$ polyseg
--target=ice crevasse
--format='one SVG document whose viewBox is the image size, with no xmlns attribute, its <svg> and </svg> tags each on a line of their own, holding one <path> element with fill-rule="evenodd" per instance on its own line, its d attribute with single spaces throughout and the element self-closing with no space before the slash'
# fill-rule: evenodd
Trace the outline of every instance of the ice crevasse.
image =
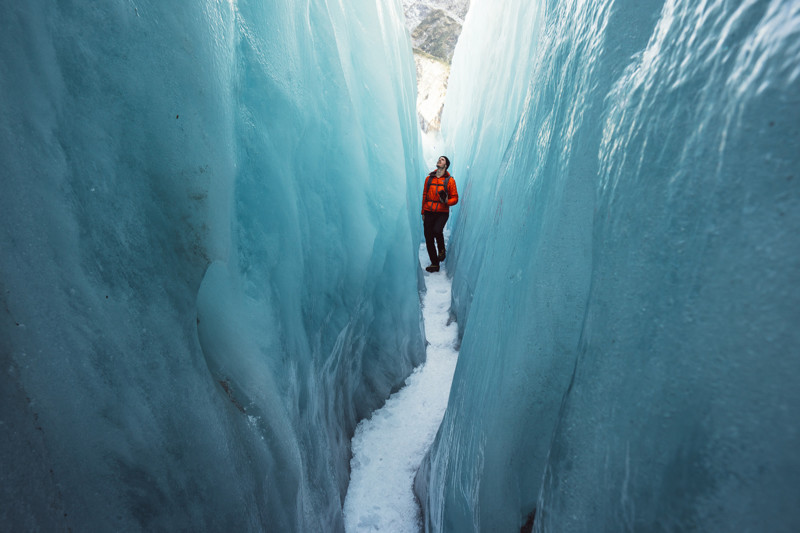
<svg viewBox="0 0 800 533">
<path fill-rule="evenodd" d="M 424 357 L 418 287 L 416 198 L 421 153 L 414 110 L 414 64 L 399 4 L 372 1 L 281 3 L 208 1 L 190 4 L 146 2 L 50 2 L 0 2 L 0 357 L 2 361 L 0 530 L 342 531 L 341 505 L 348 481 L 349 443 L 357 421 L 378 407 Z"/>
<path fill-rule="evenodd" d="M 297 2 L 207 1 L 187 6 L 144 1 L 82 3 L 0 2 L 0 478 L 0 524 L 13 530 L 341 531 L 352 431 L 425 358 L 418 297 L 419 191 L 425 171 L 415 117 L 414 63 L 399 1 Z M 800 528 L 800 430 L 799 245 L 800 6 L 792 0 L 733 2 L 582 0 L 495 3 L 473 0 L 454 58 L 441 128 L 461 196 L 452 216 L 447 270 L 453 274 L 453 307 L 463 339 L 446 417 L 414 484 L 429 531 L 515 531 L 525 524 L 537 531 L 795 531 Z"/>
</svg>

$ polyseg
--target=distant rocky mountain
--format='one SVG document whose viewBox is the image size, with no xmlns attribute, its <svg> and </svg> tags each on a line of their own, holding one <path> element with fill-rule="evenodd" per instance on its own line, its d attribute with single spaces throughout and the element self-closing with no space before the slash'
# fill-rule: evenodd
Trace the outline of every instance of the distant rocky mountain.
<svg viewBox="0 0 800 533">
<path fill-rule="evenodd" d="M 470 0 L 403 0 L 403 7 L 414 50 L 418 84 L 417 112 L 421 129 L 426 133 L 438 131 L 445 97 L 450 66 L 456 44 L 462 28 L 464 18 L 469 8 Z"/>
<path fill-rule="evenodd" d="M 470 0 L 403 0 L 403 6 L 408 28 L 412 31 L 426 18 L 434 11 L 441 10 L 450 17 L 456 20 L 459 24 L 463 24 L 464 18 L 469 8 Z"/>
<path fill-rule="evenodd" d="M 413 47 L 445 61 L 449 64 L 463 25 L 448 15 L 442 10 L 434 10 L 414 29 L 411 35 Z"/>
<path fill-rule="evenodd" d="M 451 61 L 454 49 L 463 24 L 463 20 L 468 10 L 470 0 L 404 0 L 403 4 L 406 22 L 412 37 L 412 43 L 415 49 L 421 50 L 448 63 Z"/>
</svg>

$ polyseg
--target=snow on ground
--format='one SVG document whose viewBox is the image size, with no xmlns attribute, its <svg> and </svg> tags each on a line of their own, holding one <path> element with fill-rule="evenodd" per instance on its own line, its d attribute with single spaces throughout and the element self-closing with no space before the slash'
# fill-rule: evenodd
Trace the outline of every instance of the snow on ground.
<svg viewBox="0 0 800 533">
<path fill-rule="evenodd" d="M 425 454 L 432 443 L 445 411 L 458 353 L 455 349 L 457 336 L 457 323 L 448 323 L 451 298 L 450 282 L 443 263 L 442 270 L 433 274 L 425 273 L 426 291 L 422 301 L 425 327 L 428 344 L 426 362 L 416 368 L 406 381 L 405 387 L 390 397 L 384 406 L 358 425 L 352 441 L 351 479 L 344 506 L 345 529 L 348 533 L 380 531 L 394 533 L 417 533 L 422 530 L 420 510 L 412 491 L 413 479 Z M 420 249 L 420 261 L 423 267 L 429 264 L 424 245 Z"/>
</svg>

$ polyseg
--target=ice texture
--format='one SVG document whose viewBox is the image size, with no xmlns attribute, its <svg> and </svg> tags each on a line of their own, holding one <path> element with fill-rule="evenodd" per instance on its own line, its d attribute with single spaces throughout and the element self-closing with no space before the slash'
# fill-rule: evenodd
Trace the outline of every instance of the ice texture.
<svg viewBox="0 0 800 533">
<path fill-rule="evenodd" d="M 0 529 L 18 531 L 342 531 L 341 507 L 348 481 L 349 441 L 357 422 L 381 403 L 425 357 L 418 293 L 418 182 L 424 172 L 416 123 L 414 64 L 400 4 L 373 0 L 288 2 L 210 1 L 187 4 L 154 1 L 92 2 L 0 2 L 0 406 Z"/>
<path fill-rule="evenodd" d="M 737 2 L 571 0 L 540 3 L 509 0 L 501 11 L 490 0 L 474 0 L 456 50 L 442 125 L 462 194 L 448 257 L 455 308 L 463 337 L 448 408 L 418 484 L 428 531 L 516 531 L 532 518 L 534 531 L 796 531 L 800 529 L 800 327 L 800 104 L 800 5 L 792 0 Z"/>
</svg>

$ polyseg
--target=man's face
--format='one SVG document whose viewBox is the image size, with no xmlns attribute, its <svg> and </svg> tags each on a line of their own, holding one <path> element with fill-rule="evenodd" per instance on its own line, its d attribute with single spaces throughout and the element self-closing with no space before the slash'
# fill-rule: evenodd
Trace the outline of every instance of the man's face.
<svg viewBox="0 0 800 533">
<path fill-rule="evenodd" d="M 444 157 L 440 157 L 437 162 L 436 167 L 440 169 L 445 169 L 447 165 L 446 161 Z"/>
</svg>

